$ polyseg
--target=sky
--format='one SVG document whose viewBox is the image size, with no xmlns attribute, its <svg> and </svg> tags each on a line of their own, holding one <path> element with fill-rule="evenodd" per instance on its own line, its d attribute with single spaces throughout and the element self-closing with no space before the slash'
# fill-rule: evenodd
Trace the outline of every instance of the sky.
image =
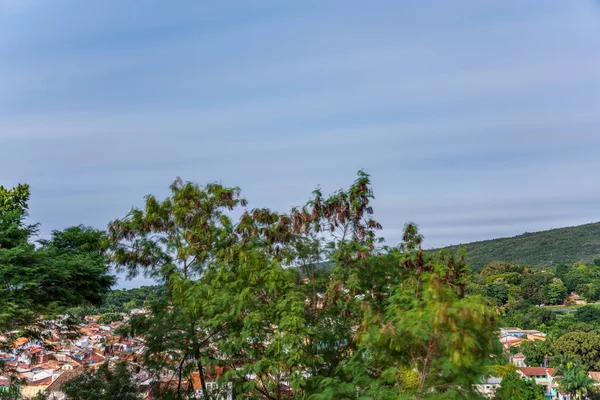
<svg viewBox="0 0 600 400">
<path fill-rule="evenodd" d="M 600 221 L 600 2 L 589 0 L 441 1 L 240 1 L 0 0 L 0 185 L 31 184 L 30 218 L 42 225 L 40 236 L 80 223 L 104 229 L 108 222 L 143 204 L 143 196 L 150 193 L 164 197 L 176 176 L 201 184 L 215 182 L 241 187 L 250 207 L 268 207 L 282 212 L 305 202 L 318 185 L 325 193 L 350 185 L 360 168 L 371 174 L 376 199 L 373 205 L 388 245 L 398 244 L 406 221 L 418 223 L 428 248 Z M 119 287 L 133 287 L 150 282 L 138 277 L 134 281 L 119 280 Z"/>
</svg>

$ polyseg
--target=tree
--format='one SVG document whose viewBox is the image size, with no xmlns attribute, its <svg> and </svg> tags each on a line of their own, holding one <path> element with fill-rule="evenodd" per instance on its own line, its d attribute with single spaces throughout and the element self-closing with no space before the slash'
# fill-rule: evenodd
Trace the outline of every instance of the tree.
<svg viewBox="0 0 600 400">
<path fill-rule="evenodd" d="M 112 259 L 120 270 L 127 272 L 130 277 L 143 273 L 165 283 L 167 288 L 165 295 L 151 304 L 152 313 L 148 316 L 142 315 L 132 318 L 131 326 L 134 333 L 145 337 L 148 350 L 145 355 L 146 364 L 155 371 L 170 369 L 178 376 L 177 396 L 183 396 L 181 381 L 190 376 L 194 368 L 198 369 L 203 387 L 203 393 L 207 393 L 204 376 L 204 371 L 214 352 L 213 339 L 222 334 L 222 330 L 229 320 L 226 316 L 231 309 L 212 309 L 203 297 L 211 288 L 210 283 L 200 278 L 210 270 L 237 263 L 239 254 L 236 250 L 240 241 L 231 218 L 225 212 L 246 204 L 246 200 L 240 197 L 240 190 L 216 184 L 210 184 L 203 187 L 177 179 L 171 186 L 171 195 L 162 201 L 147 195 L 144 209 L 132 209 L 123 219 L 113 221 L 109 226 L 109 235 Z M 189 300 L 187 289 L 195 291 L 194 299 L 201 298 L 203 303 L 199 304 Z M 215 314 L 221 316 L 223 320 L 217 321 Z"/>
<path fill-rule="evenodd" d="M 528 366 L 543 366 L 547 355 L 550 355 L 550 347 L 548 341 L 536 340 L 534 341 L 525 341 L 521 343 L 518 347 L 518 351 L 522 352 L 526 356 L 525 360 Z"/>
<path fill-rule="evenodd" d="M 501 384 L 496 393 L 494 398 L 500 400 L 544 400 L 545 398 L 543 387 L 536 384 L 534 381 L 521 379 L 521 377 L 516 373 L 512 373 L 503 377 Z"/>
<path fill-rule="evenodd" d="M 68 400 L 137 400 L 141 399 L 137 391 L 137 386 L 133 374 L 126 362 L 122 361 L 115 364 L 113 368 L 110 368 L 108 362 L 100 366 L 97 371 L 87 370 L 66 382 L 62 386 L 62 390 L 66 395 Z"/>
<path fill-rule="evenodd" d="M 121 321 L 124 319 L 121 313 L 107 313 L 100 316 L 97 321 L 100 324 L 111 324 L 112 322 L 116 322 Z"/>
<path fill-rule="evenodd" d="M 521 294 L 525 300 L 529 300 L 532 304 L 536 305 L 543 304 L 547 302 L 546 293 L 546 287 L 550 278 L 546 275 L 541 273 L 537 273 L 526 276 L 521 283 Z"/>
<path fill-rule="evenodd" d="M 28 185 L 19 185 L 10 190 L 0 187 L 0 283 L 0 330 L 19 330 L 18 335 L 39 336 L 48 328 L 54 318 L 69 308 L 89 303 L 97 303 L 116 281 L 109 273 L 109 264 L 104 252 L 103 232 L 90 228 L 81 226 L 69 228 L 63 231 L 53 231 L 50 240 L 40 240 L 37 248 L 31 240 L 37 232 L 38 225 L 28 225 L 24 222 L 28 214 L 29 189 Z M 72 327 L 63 320 L 63 328 Z"/>
<path fill-rule="evenodd" d="M 508 285 L 501 283 L 494 283 L 487 285 L 487 291 L 486 293 L 487 297 L 494 299 L 497 305 L 501 306 L 505 304 L 508 300 Z"/>
<path fill-rule="evenodd" d="M 600 324 L 600 309 L 592 305 L 584 305 L 586 306 L 578 307 L 574 315 L 577 321 L 588 323 Z"/>
<path fill-rule="evenodd" d="M 565 371 L 563 376 L 558 379 L 557 382 L 559 386 L 559 389 L 571 395 L 576 399 L 583 399 L 588 397 L 586 396 L 595 390 L 597 382 L 587 375 L 586 370 L 578 366 L 572 368 Z"/>
<path fill-rule="evenodd" d="M 374 219 L 369 175 L 361 171 L 353 184 L 326 197 L 317 189 L 306 204 L 283 214 L 262 208 L 243 210 L 237 221 L 229 211 L 246 205 L 238 189 L 214 184 L 203 186 L 177 181 L 171 186 L 171 194 L 162 201 L 148 195 L 144 209 L 135 209 L 109 226 L 112 261 L 130 274 L 145 273 L 165 282 L 164 296 L 150 303 L 150 314 L 133 316 L 129 329 L 145 339 L 144 364 L 156 373 L 170 371 L 177 383 L 172 398 L 185 399 L 184 384 L 196 370 L 201 376 L 213 366 L 224 369 L 223 380 L 232 381 L 235 396 L 253 399 L 337 399 L 367 397 L 383 399 L 400 394 L 439 398 L 468 393 L 500 349 L 497 339 L 496 314 L 481 297 L 466 297 L 467 269 L 463 255 L 444 252 L 434 256 L 425 255 L 421 248 L 422 237 L 414 224 L 407 224 L 401 248 L 377 247 L 379 225 Z M 397 330 L 398 335 L 411 335 L 407 347 L 399 346 L 393 332 Z M 420 362 L 418 350 L 424 346 L 429 349 Z"/>
<path fill-rule="evenodd" d="M 595 331 L 591 332 L 584 332 L 579 331 L 566 333 L 554 341 L 551 346 L 553 354 L 562 356 L 569 355 L 579 358 L 583 367 L 588 370 L 597 370 L 600 366 L 600 359 L 599 355 L 600 345 L 600 334 Z"/>
<path fill-rule="evenodd" d="M 506 313 L 503 318 L 503 323 L 507 326 L 514 326 L 526 329 L 545 329 L 545 327 L 552 325 L 556 319 L 556 314 L 547 308 L 530 306 L 521 304 L 517 304 L 516 307 L 506 310 Z"/>
<path fill-rule="evenodd" d="M 571 266 L 563 264 L 560 264 L 556 266 L 555 271 L 555 276 L 563 281 L 567 273 L 571 270 Z"/>
<path fill-rule="evenodd" d="M 560 280 L 555 278 L 552 283 L 547 286 L 546 293 L 546 297 L 548 304 L 555 305 L 562 304 L 568 295 L 568 291 L 566 286 Z"/>
<path fill-rule="evenodd" d="M 389 303 L 382 313 L 369 313 L 362 326 L 362 342 L 383 361 L 382 375 L 388 375 L 405 367 L 416 372 L 419 378 L 415 393 L 418 398 L 431 396 L 442 397 L 450 386 L 453 391 L 470 391 L 481 377 L 481 371 L 486 369 L 492 362 L 491 355 L 499 354 L 499 347 L 495 335 L 497 318 L 494 311 L 487 308 L 481 298 L 463 295 L 466 281 L 466 267 L 462 257 L 444 253 L 431 257 L 425 257 L 420 249 L 419 236 L 410 224 L 405 231 L 403 249 L 399 256 L 401 270 L 405 271 L 403 281 L 392 290 Z M 405 382 L 396 382 L 389 387 L 402 387 Z M 395 395 L 407 395 L 401 392 Z"/>
<path fill-rule="evenodd" d="M 584 297 L 586 301 L 591 302 L 595 302 L 600 300 L 600 279 L 596 279 L 591 280 L 588 284 L 579 285 L 577 288 L 578 293 Z"/>
<path fill-rule="evenodd" d="M 481 276 L 490 277 L 497 275 L 508 273 L 514 273 L 523 274 L 525 271 L 525 267 L 521 265 L 516 265 L 505 262 L 495 261 L 489 263 L 485 265 L 481 272 Z"/>
<path fill-rule="evenodd" d="M 597 275 L 589 268 L 584 265 L 574 265 L 564 277 L 564 282 L 569 292 L 575 292 L 580 285 L 584 285 L 590 283 Z"/>
<path fill-rule="evenodd" d="M 145 272 L 164 281 L 167 286 L 166 297 L 153 304 L 151 315 L 134 317 L 131 324 L 136 333 L 145 337 L 148 350 L 146 361 L 153 369 L 172 368 L 181 381 L 196 368 L 201 375 L 206 365 L 218 365 L 229 368 L 228 375 L 240 383 L 235 388 L 241 396 L 250 393 L 258 398 L 279 398 L 291 389 L 298 395 L 318 390 L 322 379 L 337 373 L 336 367 L 351 357 L 356 347 L 353 328 L 361 322 L 361 298 L 382 305 L 391 280 L 398 278 L 386 272 L 389 262 L 384 259 L 367 259 L 375 248 L 374 231 L 382 227 L 368 216 L 373 212 L 369 204 L 372 195 L 367 174 L 360 172 L 358 178 L 350 188 L 325 197 L 317 189 L 306 206 L 294 208 L 289 214 L 279 214 L 266 209 L 244 211 L 237 224 L 223 211 L 246 205 L 237 189 L 213 184 L 202 187 L 177 180 L 171 187 L 172 195 L 161 202 L 148 196 L 144 211 L 134 209 L 122 220 L 114 221 L 109 228 L 114 262 L 132 274 Z M 257 376 L 255 380 L 248 380 L 249 375 Z"/>
</svg>

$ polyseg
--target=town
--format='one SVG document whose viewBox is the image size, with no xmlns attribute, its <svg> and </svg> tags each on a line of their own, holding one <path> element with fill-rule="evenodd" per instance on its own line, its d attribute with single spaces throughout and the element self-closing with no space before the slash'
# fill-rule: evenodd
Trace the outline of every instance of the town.
<svg viewBox="0 0 600 400">
<path fill-rule="evenodd" d="M 123 320 L 105 324 L 97 322 L 101 315 L 88 316 L 79 328 L 80 336 L 73 340 L 62 336 L 60 328 L 52 330 L 44 341 L 30 339 L 21 337 L 8 344 L 9 350 L 0 354 L 0 360 L 5 375 L 0 377 L 0 392 L 12 392 L 24 398 L 32 398 L 41 393 L 46 394 L 50 400 L 63 400 L 67 398 L 61 389 L 64 383 L 76 377 L 87 369 L 93 370 L 106 363 L 126 362 L 135 373 L 135 378 L 139 392 L 144 400 L 152 400 L 156 398 L 153 389 L 177 385 L 177 377 L 172 373 L 152 374 L 144 366 L 140 356 L 145 349 L 143 340 L 135 337 L 125 338 L 116 332 L 122 326 L 128 322 L 131 316 L 140 313 L 147 313 L 146 309 L 134 309 L 128 314 L 122 312 Z M 219 393 L 219 400 L 232 400 L 232 385 L 218 383 L 222 370 L 214 369 L 207 375 L 210 379 L 205 382 L 210 393 Z M 183 385 L 191 385 L 191 388 L 186 387 L 186 392 L 192 392 L 191 398 L 202 398 L 202 385 L 198 371 L 192 373 L 192 379 Z M 0 336 L 0 343 L 5 343 L 11 332 Z"/>
</svg>

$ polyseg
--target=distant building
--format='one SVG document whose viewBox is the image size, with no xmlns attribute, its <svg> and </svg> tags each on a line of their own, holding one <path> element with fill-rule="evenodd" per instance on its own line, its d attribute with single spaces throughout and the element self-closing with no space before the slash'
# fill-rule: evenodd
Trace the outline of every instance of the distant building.
<svg viewBox="0 0 600 400">
<path fill-rule="evenodd" d="M 497 377 L 488 377 L 486 381 L 480 384 L 475 385 L 476 391 L 482 395 L 488 398 L 494 398 L 496 391 L 500 386 L 502 379 Z"/>
<path fill-rule="evenodd" d="M 586 300 L 581 298 L 577 293 L 573 292 L 571 292 L 566 299 L 565 298 L 564 304 L 570 304 L 568 303 L 579 305 L 583 305 L 587 304 Z"/>
<path fill-rule="evenodd" d="M 518 371 L 522 378 L 529 380 L 533 380 L 536 384 L 544 387 L 544 393 L 547 399 L 553 399 L 558 397 L 558 391 L 557 389 L 558 385 L 554 381 L 554 368 L 532 367 L 521 367 Z"/>
<path fill-rule="evenodd" d="M 49 400 L 66 400 L 66 395 L 62 391 L 62 386 L 63 384 L 77 376 L 83 372 L 83 368 L 79 366 L 79 368 L 68 371 L 63 372 L 59 377 L 46 388 L 46 392 L 49 396 Z"/>
<path fill-rule="evenodd" d="M 526 366 L 525 362 L 526 356 L 522 353 L 517 353 L 517 354 L 510 356 L 510 362 L 517 367 L 524 367 Z"/>
</svg>

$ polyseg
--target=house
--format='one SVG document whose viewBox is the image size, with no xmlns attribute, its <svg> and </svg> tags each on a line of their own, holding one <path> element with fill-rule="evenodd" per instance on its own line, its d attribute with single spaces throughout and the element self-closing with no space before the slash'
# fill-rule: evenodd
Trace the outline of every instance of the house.
<svg viewBox="0 0 600 400">
<path fill-rule="evenodd" d="M 504 349 L 508 349 L 514 346 L 516 346 L 520 344 L 524 341 L 524 339 L 512 336 L 505 336 L 500 338 L 500 341 Z"/>
<path fill-rule="evenodd" d="M 517 367 L 526 367 L 525 361 L 526 357 L 523 353 L 518 353 L 511 356 L 510 357 L 510 362 Z"/>
<path fill-rule="evenodd" d="M 90 339 L 88 336 L 84 336 L 79 338 L 73 342 L 76 347 L 84 349 L 90 347 Z"/>
<path fill-rule="evenodd" d="M 145 400 L 156 400 L 156 389 L 163 390 L 167 388 L 176 388 L 178 383 L 173 372 L 169 371 L 152 377 L 144 374 L 140 375 L 140 386 Z M 222 367 L 208 368 L 205 374 L 205 385 L 211 399 L 220 400 L 233 400 L 233 388 L 231 382 L 221 383 L 218 382 L 224 371 Z M 192 372 L 191 381 L 182 382 L 182 387 L 186 390 L 191 389 L 192 393 L 191 398 L 196 399 L 204 399 L 203 393 L 202 382 L 199 371 Z M 190 382 L 192 387 L 189 387 Z"/>
<path fill-rule="evenodd" d="M 205 375 L 206 381 L 206 388 L 211 398 L 219 400 L 232 400 L 233 396 L 232 383 L 230 382 L 219 384 L 217 381 L 223 372 L 223 368 L 215 367 L 208 370 Z M 204 399 L 203 393 L 202 382 L 198 371 L 192 373 L 192 385 L 194 392 L 194 398 L 200 399 Z"/>
<path fill-rule="evenodd" d="M 494 398 L 496 391 L 500 386 L 502 379 L 497 377 L 488 377 L 483 383 L 475 385 L 475 390 L 479 393 L 488 398 Z"/>
<path fill-rule="evenodd" d="M 588 374 L 588 376 L 596 381 L 596 386 L 600 386 L 600 371 L 589 371 Z"/>
<path fill-rule="evenodd" d="M 565 305 L 568 304 L 584 305 L 587 304 L 586 300 L 581 298 L 577 293 L 573 292 L 571 292 L 565 300 L 564 303 Z"/>
<path fill-rule="evenodd" d="M 540 332 L 536 331 L 535 332 L 537 333 L 528 333 L 527 332 L 526 337 L 528 341 L 533 341 L 537 340 L 546 341 L 546 337 L 545 334 L 541 334 Z"/>
<path fill-rule="evenodd" d="M 20 387 L 21 395 L 26 398 L 32 398 L 36 396 L 40 392 L 44 391 L 52 382 L 53 377 L 49 376 L 45 378 L 40 380 L 32 380 L 26 379 L 26 383 Z"/>
<path fill-rule="evenodd" d="M 9 354 L 5 353 L 0 353 L 0 362 L 13 361 L 17 358 L 15 357 L 17 356 Z"/>
<path fill-rule="evenodd" d="M 78 367 L 78 368 L 68 371 L 63 372 L 57 379 L 48 386 L 45 390 L 49 397 L 49 400 L 62 400 L 66 399 L 66 395 L 62 392 L 62 388 L 63 384 L 70 380 L 74 378 L 83 372 L 83 367 Z"/>
<path fill-rule="evenodd" d="M 518 372 L 523 379 L 532 380 L 537 384 L 544 387 L 544 393 L 547 399 L 553 399 L 558 396 L 557 385 L 554 381 L 554 368 L 534 367 L 519 367 Z"/>
</svg>

